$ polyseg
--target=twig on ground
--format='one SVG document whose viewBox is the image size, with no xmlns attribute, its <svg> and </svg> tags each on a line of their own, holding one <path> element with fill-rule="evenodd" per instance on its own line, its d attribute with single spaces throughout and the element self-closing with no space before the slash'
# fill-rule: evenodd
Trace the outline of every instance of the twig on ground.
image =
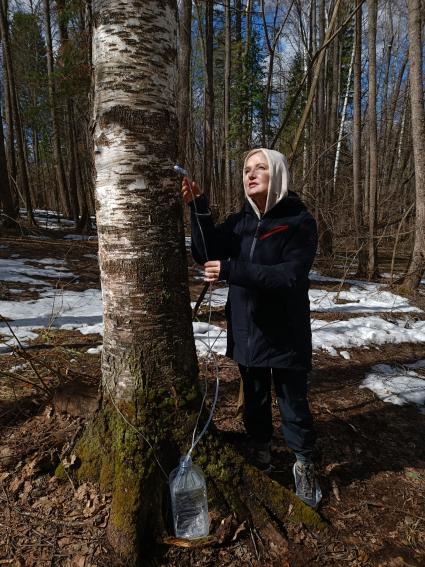
<svg viewBox="0 0 425 567">
<path fill-rule="evenodd" d="M 59 460 L 66 475 L 70 483 L 74 493 L 75 495 L 76 491 L 75 485 L 72 479 L 68 473 L 67 469 L 64 464 L 58 451 L 56 449 L 55 452 L 58 456 Z"/>
<path fill-rule="evenodd" d="M 253 544 L 254 548 L 257 558 L 258 561 L 260 561 L 260 554 L 259 554 L 257 546 L 255 540 L 252 528 L 250 526 L 250 534 Z"/>
<path fill-rule="evenodd" d="M 7 319 L 0 315 L 0 319 L 3 320 L 9 329 L 13 336 L 17 342 L 24 355 L 24 356 L 28 361 L 31 367 L 39 380 L 44 387 L 46 391 L 50 391 L 50 389 L 44 381 L 32 363 L 31 357 L 27 356 L 25 350 L 25 349 L 14 331 L 7 320 Z"/>
<path fill-rule="evenodd" d="M 49 393 L 50 391 L 45 389 L 44 387 L 37 384 L 27 379 L 25 379 L 15 373 L 8 372 L 6 371 L 0 370 L 0 375 L 3 375 L 12 379 L 32 386 L 44 392 L 45 392 Z"/>
</svg>

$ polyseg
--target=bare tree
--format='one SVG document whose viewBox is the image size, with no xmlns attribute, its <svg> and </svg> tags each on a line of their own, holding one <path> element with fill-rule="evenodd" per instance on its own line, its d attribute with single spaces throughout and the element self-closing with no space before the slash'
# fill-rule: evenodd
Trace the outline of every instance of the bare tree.
<svg viewBox="0 0 425 567">
<path fill-rule="evenodd" d="M 21 187 L 23 195 L 23 200 L 26 206 L 28 219 L 31 224 L 35 224 L 33 213 L 33 209 L 28 171 L 25 152 L 25 145 L 17 96 L 10 44 L 7 16 L 7 4 L 0 0 L 0 33 L 3 45 L 3 50 L 9 90 L 9 100 L 11 108 L 13 124 L 15 129 L 18 159 Z"/>
<path fill-rule="evenodd" d="M 230 0 L 225 0 L 225 53 L 224 86 L 224 170 L 225 168 L 224 177 L 224 213 L 230 213 L 232 204 L 232 184 L 231 171 L 230 148 L 230 116 L 231 102 L 230 98 L 231 86 L 231 23 Z"/>
<path fill-rule="evenodd" d="M 376 104 L 377 91 L 376 82 L 376 45 L 377 23 L 377 0 L 368 0 L 368 51 L 369 55 L 368 78 L 368 121 L 369 143 L 369 191 L 368 214 L 369 233 L 368 256 L 368 278 L 373 280 L 377 275 L 377 247 L 376 240 L 377 196 L 378 160 L 377 149 L 377 127 Z"/>
<path fill-rule="evenodd" d="M 214 159 L 214 147 L 213 143 L 214 125 L 214 85 L 213 56 L 213 48 L 214 36 L 213 32 L 214 10 L 214 2 L 211 0 L 206 0 L 205 35 L 205 76 L 204 99 L 204 139 L 203 174 L 203 188 L 207 196 L 213 197 L 212 184 L 213 179 L 212 175 Z"/>
<path fill-rule="evenodd" d="M 54 71 L 54 66 L 50 11 L 50 0 L 43 0 L 46 34 L 47 56 L 48 81 L 49 93 L 49 102 L 52 119 L 53 133 L 53 150 L 57 184 L 64 209 L 68 216 L 72 215 L 78 221 L 78 213 L 75 201 L 71 201 L 68 190 L 62 153 L 59 119 L 56 103 L 56 93 Z"/>
<path fill-rule="evenodd" d="M 409 22 L 409 78 L 411 109 L 413 152 L 415 169 L 416 203 L 415 236 L 414 247 L 411 262 L 404 283 L 405 287 L 411 291 L 417 288 L 425 271 L 425 117 L 422 74 L 423 70 L 422 44 L 421 33 L 422 28 L 421 21 L 421 0 L 408 0 Z"/>
<path fill-rule="evenodd" d="M 4 217 L 3 224 L 7 226 L 14 225 L 13 221 L 18 218 L 18 209 L 14 201 L 9 182 L 9 179 L 4 141 L 3 125 L 2 118 L 2 106 L 1 102 L 2 98 L 2 90 L 0 84 L 0 202 L 3 207 L 3 213 Z"/>
<path fill-rule="evenodd" d="M 364 230 L 363 213 L 363 206 L 361 152 L 361 122 L 362 118 L 361 105 L 361 95 L 362 91 L 361 84 L 362 75 L 361 66 L 362 62 L 361 58 L 362 54 L 362 15 L 361 0 L 358 0 L 359 8 L 356 14 L 355 29 L 355 46 L 353 72 L 354 76 L 353 111 L 353 134 L 352 138 L 353 154 L 353 194 L 354 220 L 356 243 L 356 248 L 358 252 L 358 262 L 357 273 L 358 277 L 365 277 L 367 274 L 367 257 L 364 239 L 362 236 Z"/>
</svg>

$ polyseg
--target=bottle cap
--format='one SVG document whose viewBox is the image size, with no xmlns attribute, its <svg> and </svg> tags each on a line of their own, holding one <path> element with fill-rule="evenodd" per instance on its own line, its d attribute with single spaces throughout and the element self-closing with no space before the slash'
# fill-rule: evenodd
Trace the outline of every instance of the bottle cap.
<svg viewBox="0 0 425 567">
<path fill-rule="evenodd" d="M 192 465 L 192 460 L 190 455 L 185 455 L 180 457 L 180 468 L 190 468 Z"/>
</svg>

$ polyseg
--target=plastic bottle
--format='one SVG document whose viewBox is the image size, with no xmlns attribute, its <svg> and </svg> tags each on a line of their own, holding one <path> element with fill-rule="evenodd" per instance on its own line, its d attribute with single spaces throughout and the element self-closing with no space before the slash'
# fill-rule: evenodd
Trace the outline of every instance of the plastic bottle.
<svg viewBox="0 0 425 567">
<path fill-rule="evenodd" d="M 208 511 L 206 485 L 204 476 L 200 468 L 193 464 L 190 456 L 181 457 L 179 466 L 170 473 L 169 480 L 175 534 L 177 538 L 188 539 L 194 539 L 207 536 L 209 531 Z"/>
</svg>

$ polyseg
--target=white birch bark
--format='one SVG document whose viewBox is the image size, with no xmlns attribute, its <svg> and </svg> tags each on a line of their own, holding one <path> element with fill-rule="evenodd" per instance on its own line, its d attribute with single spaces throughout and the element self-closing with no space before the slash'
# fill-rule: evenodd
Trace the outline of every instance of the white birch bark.
<svg viewBox="0 0 425 567">
<path fill-rule="evenodd" d="M 336 184 L 338 169 L 342 140 L 346 117 L 346 111 L 348 103 L 351 81 L 354 60 L 355 50 L 355 46 L 353 43 L 353 46 L 348 75 L 346 89 L 345 93 L 340 126 L 339 131 L 336 151 L 334 168 L 333 181 L 333 185 L 335 189 Z"/>
<path fill-rule="evenodd" d="M 176 59 L 176 7 L 174 1 L 132 0 L 117 3 L 112 0 L 95 0 L 93 7 L 93 54 L 95 87 L 94 110 L 94 125 L 97 221 L 104 316 L 104 346 L 102 360 L 103 383 L 109 393 L 117 400 L 133 400 L 159 381 L 169 382 L 194 373 L 196 364 L 191 328 L 190 311 L 180 198 L 177 181 L 172 169 L 176 154 L 176 134 L 177 128 L 175 101 Z"/>
</svg>

